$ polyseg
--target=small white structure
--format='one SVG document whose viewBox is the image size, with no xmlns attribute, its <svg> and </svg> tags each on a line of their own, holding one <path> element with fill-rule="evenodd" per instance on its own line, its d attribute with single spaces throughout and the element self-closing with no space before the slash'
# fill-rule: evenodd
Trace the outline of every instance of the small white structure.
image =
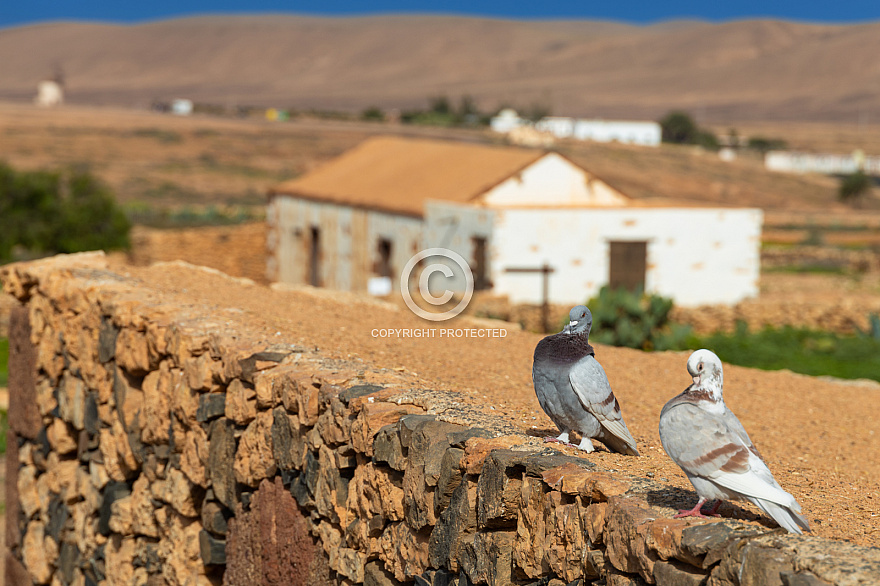
<svg viewBox="0 0 880 586">
<path fill-rule="evenodd" d="M 171 112 L 176 115 L 183 116 L 188 116 L 192 114 L 193 110 L 193 102 L 188 99 L 173 99 L 171 106 Z"/>
<path fill-rule="evenodd" d="M 535 123 L 535 128 L 540 131 L 547 132 L 558 138 L 571 138 L 574 134 L 575 120 L 571 118 L 559 117 L 546 117 Z"/>
<path fill-rule="evenodd" d="M 578 119 L 556 116 L 543 118 L 533 125 L 535 129 L 561 139 L 572 138 L 577 140 L 601 142 L 618 142 L 624 144 L 636 144 L 646 146 L 658 146 L 662 141 L 662 127 L 655 121 L 621 121 Z M 491 120 L 491 129 L 501 133 L 509 133 L 518 128 L 531 123 L 518 117 L 515 111 L 507 109 Z"/>
<path fill-rule="evenodd" d="M 500 133 L 508 133 L 529 123 L 527 121 L 519 117 L 515 110 L 507 108 L 502 110 L 494 117 L 490 121 L 490 126 L 493 131 Z"/>
<path fill-rule="evenodd" d="M 762 212 L 755 209 L 726 209 L 672 205 L 646 207 L 555 152 L 392 137 L 373 138 L 304 177 L 281 184 L 272 190 L 268 213 L 270 260 L 270 279 L 364 292 L 377 286 L 376 277 L 388 277 L 396 283 L 403 265 L 418 251 L 435 247 L 450 249 L 469 261 L 477 287 L 508 296 L 514 302 L 541 302 L 540 275 L 508 271 L 513 268 L 553 267 L 549 287 L 550 302 L 572 304 L 583 302 L 605 285 L 644 289 L 671 297 L 680 305 L 731 304 L 758 294 L 759 260 Z M 464 283 L 449 281 L 446 288 L 463 291 Z"/>
<path fill-rule="evenodd" d="M 42 107 L 54 107 L 63 104 L 64 98 L 63 88 L 60 82 L 55 80 L 41 80 L 38 85 L 37 95 L 34 99 L 35 104 Z"/>
<path fill-rule="evenodd" d="M 856 172 L 860 169 L 869 175 L 880 175 L 880 157 L 874 156 L 865 156 L 861 150 L 849 155 L 835 154 L 818 154 L 788 151 L 768 151 L 765 156 L 765 169 L 781 172 L 797 173 L 848 174 Z"/>
<path fill-rule="evenodd" d="M 617 142 L 625 144 L 636 144 L 646 146 L 658 146 L 661 142 L 662 132 L 659 123 L 648 121 L 617 121 L 595 120 L 578 120 L 574 123 L 573 132 L 573 138 L 580 140 L 587 140 L 599 142 Z"/>
</svg>

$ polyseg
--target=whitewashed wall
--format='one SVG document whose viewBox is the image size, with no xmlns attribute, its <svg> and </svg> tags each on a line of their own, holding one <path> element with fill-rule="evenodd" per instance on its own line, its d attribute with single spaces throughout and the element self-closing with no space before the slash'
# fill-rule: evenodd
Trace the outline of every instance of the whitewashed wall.
<svg viewBox="0 0 880 586">
<path fill-rule="evenodd" d="M 492 207 L 506 207 L 543 205 L 554 206 L 589 205 L 625 205 L 630 200 L 622 194 L 601 181 L 592 177 L 586 172 L 558 154 L 550 153 L 541 158 L 514 177 L 506 180 L 479 198 L 481 202 Z"/>
<path fill-rule="evenodd" d="M 485 238 L 487 242 L 489 270 L 491 276 L 495 259 L 495 247 L 493 241 L 493 229 L 497 212 L 490 209 L 468 205 L 430 200 L 426 203 L 424 233 L 422 248 L 444 248 L 457 253 L 471 265 L 474 260 L 474 237 Z M 444 281 L 443 285 L 453 292 L 464 292 L 465 282 L 461 272 L 449 261 L 437 258 L 431 261 L 448 265 L 453 273 L 453 277 Z"/>
<path fill-rule="evenodd" d="M 785 151 L 770 151 L 765 156 L 765 168 L 774 171 L 796 173 L 849 174 L 861 169 L 868 174 L 880 175 L 880 157 L 836 154 L 820 154 Z"/>
<path fill-rule="evenodd" d="M 609 279 L 609 241 L 647 241 L 646 290 L 673 298 L 678 305 L 731 304 L 757 295 L 760 264 L 759 254 L 762 218 L 761 210 L 743 209 L 634 208 L 628 209 L 543 210 L 507 210 L 498 212 L 492 238 L 493 253 L 492 276 L 496 293 L 506 295 L 514 302 L 538 302 L 540 298 L 540 279 L 536 276 L 503 273 L 508 266 L 540 266 L 546 262 L 555 268 L 550 283 L 550 296 L 554 303 L 579 303 L 594 295 Z"/>
<path fill-rule="evenodd" d="M 638 144 L 646 146 L 658 146 L 661 141 L 661 126 L 655 122 L 588 120 L 577 120 L 574 126 L 573 137 L 580 140 L 589 140 L 601 142 L 610 142 L 614 141 L 629 144 Z"/>
<path fill-rule="evenodd" d="M 321 270 L 323 286 L 340 290 L 365 291 L 367 280 L 374 275 L 373 268 L 378 259 L 378 239 L 385 238 L 392 242 L 391 268 L 397 275 L 410 257 L 421 248 L 422 219 L 284 196 L 276 196 L 270 204 L 267 218 L 270 225 L 270 276 L 281 283 L 302 284 L 307 282 L 308 268 L 308 242 L 311 226 L 319 226 L 322 255 Z"/>
</svg>

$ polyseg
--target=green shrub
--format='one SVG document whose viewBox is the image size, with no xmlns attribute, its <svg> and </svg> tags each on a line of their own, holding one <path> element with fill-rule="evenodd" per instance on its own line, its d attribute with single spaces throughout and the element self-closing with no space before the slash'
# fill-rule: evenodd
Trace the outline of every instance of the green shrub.
<svg viewBox="0 0 880 586">
<path fill-rule="evenodd" d="M 873 180 L 861 170 L 855 172 L 842 178 L 839 190 L 839 199 L 843 202 L 853 202 L 860 199 L 869 193 L 873 185 Z"/>
<path fill-rule="evenodd" d="M 715 134 L 708 130 L 699 127 L 688 113 L 681 111 L 672 111 L 659 121 L 663 142 L 679 144 L 692 144 L 699 145 L 709 150 L 718 150 L 720 144 Z"/>
<path fill-rule="evenodd" d="M 591 339 L 599 343 L 648 350 L 687 349 L 691 331 L 689 326 L 672 323 L 669 319 L 669 314 L 673 306 L 672 300 L 655 294 L 646 295 L 639 291 L 633 292 L 622 289 L 613 290 L 606 286 L 600 290 L 599 295 L 586 302 L 593 316 Z"/>
<path fill-rule="evenodd" d="M 748 143 L 748 148 L 754 150 L 758 151 L 763 154 L 772 150 L 784 150 L 788 148 L 787 142 L 785 140 L 777 138 L 767 138 L 759 136 L 749 138 Z"/>
<path fill-rule="evenodd" d="M 0 163 L 0 265 L 18 257 L 25 258 L 56 253 L 68 253 L 99 249 L 120 249 L 129 247 L 128 233 L 131 224 L 116 203 L 112 193 L 88 172 L 76 170 L 66 173 L 50 171 L 17 172 L 7 165 Z"/>
</svg>

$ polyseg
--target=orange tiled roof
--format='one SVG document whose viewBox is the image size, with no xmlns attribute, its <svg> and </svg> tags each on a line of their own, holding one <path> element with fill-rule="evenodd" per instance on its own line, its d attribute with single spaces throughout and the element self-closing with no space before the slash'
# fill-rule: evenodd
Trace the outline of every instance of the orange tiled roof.
<svg viewBox="0 0 880 586">
<path fill-rule="evenodd" d="M 425 200 L 434 199 L 464 203 L 472 200 L 542 157 L 545 151 L 482 145 L 449 141 L 384 136 L 369 139 L 304 176 L 279 184 L 270 191 L 270 195 L 288 195 L 409 215 L 423 216 Z"/>
</svg>

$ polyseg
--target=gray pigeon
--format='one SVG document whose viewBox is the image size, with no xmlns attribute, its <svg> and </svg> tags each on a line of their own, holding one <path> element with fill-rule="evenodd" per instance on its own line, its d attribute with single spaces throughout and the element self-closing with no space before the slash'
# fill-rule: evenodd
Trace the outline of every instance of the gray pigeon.
<svg viewBox="0 0 880 586">
<path fill-rule="evenodd" d="M 545 440 L 569 444 L 569 432 L 576 431 L 583 436 L 578 448 L 587 452 L 593 452 L 592 438 L 598 439 L 611 450 L 620 453 L 639 456 L 635 441 L 623 420 L 619 405 L 613 393 L 604 370 L 594 357 L 594 351 L 588 340 L 593 318 L 587 307 L 580 305 L 570 310 L 570 322 L 560 333 L 546 337 L 540 341 L 535 349 L 533 367 L 533 381 L 537 397 L 543 410 L 557 426 L 562 433 L 556 438 L 545 438 Z"/>
<path fill-rule="evenodd" d="M 809 530 L 808 520 L 800 514 L 801 508 L 792 495 L 784 491 L 776 481 L 738 419 L 725 405 L 722 394 L 723 376 L 721 360 L 712 352 L 703 348 L 694 352 L 687 361 L 687 368 L 694 381 L 684 392 L 667 402 L 660 415 L 659 432 L 663 447 L 672 460 L 681 467 L 696 490 L 699 500 L 693 509 L 680 511 L 676 517 L 696 516 L 705 517 L 701 512 L 702 505 L 709 499 L 719 499 L 708 513 L 714 516 L 722 500 L 746 500 L 752 502 L 789 532 L 799 534 Z"/>
</svg>

